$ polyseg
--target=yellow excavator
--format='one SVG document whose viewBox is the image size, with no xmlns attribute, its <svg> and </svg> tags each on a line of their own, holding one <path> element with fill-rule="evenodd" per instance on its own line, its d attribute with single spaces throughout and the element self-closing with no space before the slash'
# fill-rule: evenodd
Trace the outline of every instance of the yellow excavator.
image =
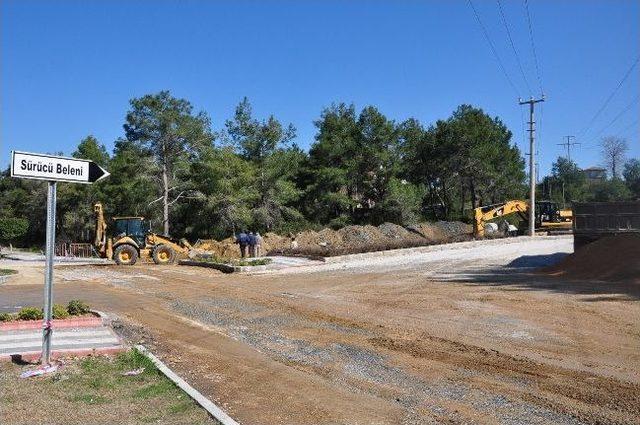
<svg viewBox="0 0 640 425">
<path fill-rule="evenodd" d="M 518 214 L 522 221 L 529 222 L 529 206 L 528 202 L 520 200 L 510 200 L 502 203 L 479 207 L 474 210 L 474 234 L 477 238 L 485 236 L 487 226 L 495 219 L 511 214 Z M 555 202 L 549 201 L 540 201 L 536 203 L 535 216 L 535 228 L 540 229 L 549 230 L 553 229 L 558 230 L 568 230 L 572 228 L 572 214 L 571 210 L 560 210 Z M 507 233 L 514 233 L 512 225 L 507 228 Z"/>
<path fill-rule="evenodd" d="M 104 218 L 103 207 L 101 203 L 95 203 L 94 207 L 95 221 L 95 231 L 94 246 L 100 257 L 114 260 L 119 265 L 134 265 L 138 259 L 152 259 L 155 264 L 172 264 L 179 257 L 187 257 L 192 247 L 185 239 L 176 240 L 166 236 L 152 233 L 148 224 L 143 217 L 113 217 L 114 227 L 111 238 L 107 236 L 107 224 Z"/>
</svg>

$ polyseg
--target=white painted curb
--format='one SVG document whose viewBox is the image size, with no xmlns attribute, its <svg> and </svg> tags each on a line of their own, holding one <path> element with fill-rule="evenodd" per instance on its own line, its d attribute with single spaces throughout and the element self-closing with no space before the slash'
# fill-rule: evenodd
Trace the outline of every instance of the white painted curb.
<svg viewBox="0 0 640 425">
<path fill-rule="evenodd" d="M 238 425 L 240 424 L 226 414 L 223 410 L 199 392 L 176 374 L 167 366 L 142 345 L 135 345 L 135 349 L 143 354 L 150 359 L 159 370 L 207 411 L 217 420 L 224 425 Z"/>
</svg>

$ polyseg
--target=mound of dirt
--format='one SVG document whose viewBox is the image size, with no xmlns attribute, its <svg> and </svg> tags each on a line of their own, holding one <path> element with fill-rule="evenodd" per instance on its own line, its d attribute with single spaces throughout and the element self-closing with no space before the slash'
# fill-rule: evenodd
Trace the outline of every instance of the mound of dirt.
<svg viewBox="0 0 640 425">
<path fill-rule="evenodd" d="M 462 240 L 469 237 L 472 228 L 468 225 L 460 222 L 448 222 L 441 221 L 434 223 L 422 223 L 406 227 L 391 223 L 384 223 L 379 226 L 365 225 L 351 225 L 338 230 L 326 228 L 319 231 L 308 230 L 300 232 L 294 235 L 298 248 L 291 248 L 291 236 L 284 236 L 269 232 L 263 235 L 263 244 L 262 248 L 264 253 L 277 253 L 291 255 L 313 255 L 328 256 L 434 244 Z M 195 246 L 196 250 L 212 254 L 221 258 L 239 258 L 239 249 L 232 237 L 221 241 L 211 240 L 200 240 Z"/>
<path fill-rule="evenodd" d="M 385 238 L 378 228 L 371 225 L 367 225 L 361 226 L 354 225 L 350 226 L 347 226 L 337 231 L 337 232 L 342 238 L 344 244 L 354 246 L 374 243 L 374 242 Z"/>
<path fill-rule="evenodd" d="M 209 254 L 213 255 L 220 258 L 232 258 L 239 257 L 239 254 L 237 246 L 234 242 L 233 238 L 229 238 L 219 241 L 212 239 L 199 240 L 194 246 L 195 251 L 205 251 Z"/>
<path fill-rule="evenodd" d="M 569 279 L 583 279 L 640 284 L 640 234 L 620 234 L 602 238 L 583 247 L 576 252 L 566 257 L 555 265 L 544 270 L 547 274 Z"/>
</svg>

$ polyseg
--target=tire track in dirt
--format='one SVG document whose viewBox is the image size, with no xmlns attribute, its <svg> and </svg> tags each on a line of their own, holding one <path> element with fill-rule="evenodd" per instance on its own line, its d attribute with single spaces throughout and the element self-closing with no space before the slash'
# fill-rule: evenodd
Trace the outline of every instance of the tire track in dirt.
<svg viewBox="0 0 640 425">
<path fill-rule="evenodd" d="M 536 363 L 526 358 L 518 358 L 500 353 L 500 352 L 428 335 L 423 333 L 418 339 L 379 337 L 369 339 L 374 346 L 405 354 L 415 358 L 425 359 L 480 372 L 486 375 L 493 376 L 497 375 L 530 381 L 535 391 L 515 391 L 503 384 L 493 383 L 494 387 L 506 390 L 524 400 L 574 416 L 589 423 L 626 424 L 633 423 L 640 415 L 640 385 L 582 372 Z"/>
</svg>

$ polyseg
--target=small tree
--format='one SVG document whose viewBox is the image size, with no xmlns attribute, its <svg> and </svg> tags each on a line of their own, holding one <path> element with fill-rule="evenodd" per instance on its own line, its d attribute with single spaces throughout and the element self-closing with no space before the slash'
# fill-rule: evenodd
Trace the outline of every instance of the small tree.
<svg viewBox="0 0 640 425">
<path fill-rule="evenodd" d="M 12 242 L 14 242 L 21 237 L 25 235 L 29 227 L 29 223 L 27 219 L 21 218 L 10 217 L 8 218 L 0 218 L 0 242 L 4 242 L 9 244 L 12 250 Z"/>
<path fill-rule="evenodd" d="M 611 136 L 610 136 L 602 139 L 601 146 L 601 152 L 605 166 L 610 170 L 612 178 L 617 178 L 619 169 L 623 162 L 628 149 L 627 140 Z"/>
<path fill-rule="evenodd" d="M 581 201 L 585 195 L 586 187 L 586 179 L 584 174 L 576 163 L 564 157 L 559 157 L 552 165 L 552 171 L 553 181 L 549 180 L 547 182 L 558 186 L 559 191 L 556 192 L 556 195 L 561 194 L 563 206 L 564 207 L 567 201 Z"/>
<path fill-rule="evenodd" d="M 640 199 L 640 160 L 634 158 L 625 163 L 623 174 L 624 179 L 626 184 L 628 188 L 632 193 L 635 198 Z"/>
</svg>

